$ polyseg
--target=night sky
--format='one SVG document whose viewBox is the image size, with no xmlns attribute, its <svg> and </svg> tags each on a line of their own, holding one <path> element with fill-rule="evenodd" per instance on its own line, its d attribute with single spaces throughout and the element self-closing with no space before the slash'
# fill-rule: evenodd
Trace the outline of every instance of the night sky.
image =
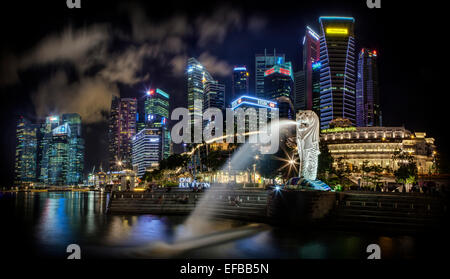
<svg viewBox="0 0 450 279">
<path fill-rule="evenodd" d="M 107 114 L 112 96 L 144 98 L 145 88 L 160 87 L 171 95 L 171 108 L 185 106 L 187 101 L 183 72 L 186 59 L 192 56 L 197 57 L 216 79 L 226 84 L 226 94 L 231 96 L 231 71 L 233 65 L 246 64 L 251 73 L 250 90 L 254 91 L 254 56 L 265 48 L 286 54 L 287 61 L 292 61 L 295 71 L 301 68 L 301 41 L 307 24 L 318 32 L 318 17 L 328 15 L 354 16 L 357 49 L 363 47 L 374 48 L 378 52 L 381 106 L 384 126 L 404 126 L 412 131 L 426 131 L 427 135 L 435 138 L 438 148 L 446 158 L 449 152 L 445 136 L 448 118 L 447 90 L 444 74 L 449 71 L 442 68 L 447 62 L 447 46 L 444 42 L 446 21 L 442 4 L 424 0 L 418 5 L 408 1 L 392 6 L 394 1 L 382 1 L 382 9 L 368 9 L 365 0 L 345 1 L 254 1 L 250 2 L 144 1 L 82 1 L 82 9 L 67 9 L 66 0 L 52 1 L 10 1 L 1 5 L 0 26 L 2 39 L 0 51 L 1 128 L 1 187 L 12 183 L 15 147 L 15 128 L 17 117 L 22 115 L 34 121 L 50 113 L 79 112 L 84 122 L 83 132 L 86 143 L 86 173 L 101 162 L 107 167 Z"/>
</svg>

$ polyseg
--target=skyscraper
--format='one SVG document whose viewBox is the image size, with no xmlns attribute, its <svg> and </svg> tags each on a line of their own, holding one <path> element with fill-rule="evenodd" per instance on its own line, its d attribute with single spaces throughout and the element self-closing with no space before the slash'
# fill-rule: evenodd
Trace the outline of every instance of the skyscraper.
<svg viewBox="0 0 450 279">
<path fill-rule="evenodd" d="M 131 154 L 132 150 L 131 141 L 136 132 L 136 124 L 137 102 L 135 98 L 125 98 L 113 97 L 109 121 L 109 166 L 111 170 L 126 168 L 131 168 Z"/>
<path fill-rule="evenodd" d="M 170 133 L 168 125 L 169 113 L 169 94 L 161 89 L 157 88 L 148 90 L 147 95 L 145 102 L 145 128 L 161 128 L 162 137 L 166 137 L 162 140 L 163 144 L 161 144 L 162 152 L 161 154 L 163 154 L 162 159 L 164 159 L 170 156 Z"/>
<path fill-rule="evenodd" d="M 336 118 L 345 118 L 350 120 L 354 126 L 356 123 L 356 106 L 355 91 L 356 79 L 355 56 L 354 18 L 350 17 L 323 16 L 318 19 L 321 27 L 320 42 L 321 81 L 320 88 L 320 105 L 321 111 L 320 115 L 321 129 L 328 129 L 330 121 Z"/>
<path fill-rule="evenodd" d="M 294 107 L 296 112 L 300 110 L 305 110 L 307 107 L 306 102 L 307 104 L 306 91 L 306 81 L 305 72 L 306 71 L 302 70 L 294 73 L 294 79 L 293 100 Z"/>
<path fill-rule="evenodd" d="M 268 54 L 265 48 L 264 53 L 255 55 L 255 91 L 256 97 L 265 99 L 264 84 L 264 80 L 265 74 L 264 76 L 265 71 L 277 64 L 283 64 L 285 61 L 285 55 L 279 53 L 277 54 L 275 48 L 273 54 Z"/>
<path fill-rule="evenodd" d="M 278 64 L 269 69 L 264 72 L 264 81 L 265 95 L 266 99 L 278 102 L 279 114 L 279 118 L 284 118 L 293 119 L 295 113 L 294 108 L 292 102 L 292 97 L 293 85 L 294 81 L 291 62 L 287 62 L 282 64 Z"/>
<path fill-rule="evenodd" d="M 147 95 L 145 102 L 145 118 L 146 122 L 152 127 L 157 127 L 161 126 L 161 121 L 169 118 L 169 94 L 158 88 L 148 90 Z"/>
<path fill-rule="evenodd" d="M 204 112 L 209 108 L 217 108 L 221 110 L 223 114 L 224 113 L 225 107 L 225 85 L 220 83 L 217 81 L 207 81 L 205 84 L 204 92 L 203 107 L 203 112 Z M 208 123 L 208 120 L 204 120 L 202 126 L 203 130 L 205 128 Z"/>
<path fill-rule="evenodd" d="M 312 64 L 312 101 L 313 99 L 312 109 L 319 117 L 320 115 L 320 74 L 321 64 L 320 60 Z"/>
<path fill-rule="evenodd" d="M 79 184 L 83 181 L 84 159 L 84 140 L 81 133 L 81 115 L 74 113 L 70 114 L 62 114 L 62 121 L 67 124 L 70 130 L 70 136 L 68 140 L 68 149 L 67 160 L 68 168 L 67 173 L 66 184 L 73 185 Z"/>
<path fill-rule="evenodd" d="M 84 140 L 81 133 L 81 117 L 75 113 L 65 114 L 60 117 L 55 115 L 47 117 L 45 121 L 41 126 L 41 137 L 39 137 L 39 148 L 38 154 L 39 160 L 37 164 L 40 176 L 39 181 L 47 185 L 76 185 L 83 182 L 84 160 Z"/>
<path fill-rule="evenodd" d="M 378 77 L 377 64 L 377 54 L 376 50 L 365 49 L 363 48 L 359 54 L 356 90 L 356 123 L 358 127 L 371 126 L 381 126 L 381 115 L 379 99 Z"/>
<path fill-rule="evenodd" d="M 307 25 L 306 30 L 303 42 L 303 70 L 305 74 L 305 93 L 303 96 L 303 100 L 297 101 L 297 99 L 295 103 L 303 104 L 304 108 L 295 108 L 298 109 L 304 109 L 311 110 L 313 106 L 313 96 L 312 64 L 320 59 L 320 46 L 319 35 Z"/>
<path fill-rule="evenodd" d="M 235 66 L 233 70 L 232 79 L 232 100 L 244 95 L 249 95 L 249 73 L 245 65 L 243 66 Z"/>
<path fill-rule="evenodd" d="M 35 182 L 37 177 L 37 162 L 38 140 L 37 138 L 39 130 L 38 125 L 32 124 L 30 121 L 21 116 L 17 124 L 16 133 L 16 138 L 15 169 L 15 184 L 21 184 Z"/>
<path fill-rule="evenodd" d="M 205 83 L 213 80 L 213 79 L 207 70 L 203 66 L 203 65 L 194 58 L 189 58 L 188 60 L 186 73 L 187 79 L 187 87 L 188 105 L 188 109 L 191 116 L 191 121 L 193 126 L 194 122 L 193 116 L 196 115 L 201 118 L 203 110 L 203 106 L 194 107 L 195 101 L 198 101 L 200 105 L 203 103 Z"/>
<path fill-rule="evenodd" d="M 150 168 L 156 168 L 164 155 L 163 155 L 162 151 L 162 147 L 164 144 L 164 138 L 161 127 L 157 128 L 146 128 L 141 131 L 135 135 L 132 139 L 132 156 L 133 168 L 136 172 L 139 177 L 145 174 L 146 171 Z"/>
</svg>

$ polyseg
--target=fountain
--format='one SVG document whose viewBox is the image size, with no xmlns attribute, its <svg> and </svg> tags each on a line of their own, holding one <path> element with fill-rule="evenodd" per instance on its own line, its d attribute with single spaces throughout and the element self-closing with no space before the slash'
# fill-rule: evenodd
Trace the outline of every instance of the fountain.
<svg viewBox="0 0 450 279">
<path fill-rule="evenodd" d="M 261 224 L 250 224 L 239 227 L 217 230 L 217 225 L 211 219 L 215 216 L 211 209 L 211 201 L 214 201 L 215 192 L 219 190 L 227 190 L 227 185 L 215 185 L 211 185 L 211 189 L 206 192 L 197 204 L 195 208 L 183 224 L 178 229 L 173 243 L 153 243 L 147 246 L 127 251 L 127 256 L 140 257 L 170 257 L 182 254 L 185 251 L 226 242 L 253 235 L 270 228 Z M 271 141 L 279 139 L 280 134 L 286 134 L 286 127 L 296 126 L 298 151 L 300 159 L 300 177 L 290 178 L 290 185 L 296 185 L 313 190 L 327 191 L 331 189 L 324 183 L 316 179 L 319 150 L 319 120 L 316 114 L 311 111 L 302 111 L 297 114 L 297 121 L 288 120 L 272 121 L 269 125 L 270 131 L 277 131 L 269 134 Z M 250 140 L 238 149 L 224 166 L 221 170 L 225 171 L 231 165 L 235 169 L 244 169 L 250 163 L 252 159 L 265 145 L 252 143 L 257 141 Z M 250 137 L 257 137 L 258 133 L 250 135 Z"/>
</svg>

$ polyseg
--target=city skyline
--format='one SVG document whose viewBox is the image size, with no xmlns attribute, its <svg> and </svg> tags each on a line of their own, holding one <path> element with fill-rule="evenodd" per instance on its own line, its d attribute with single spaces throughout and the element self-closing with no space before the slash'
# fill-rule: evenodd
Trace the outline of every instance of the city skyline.
<svg viewBox="0 0 450 279">
<path fill-rule="evenodd" d="M 250 91 L 255 92 L 254 84 L 255 64 L 254 55 L 267 49 L 269 53 L 271 49 L 276 48 L 277 53 L 286 53 L 286 61 L 292 61 L 295 70 L 300 70 L 302 61 L 300 52 L 301 48 L 301 39 L 304 35 L 307 25 L 319 30 L 317 20 L 319 16 L 328 15 L 336 15 L 351 16 L 355 18 L 357 43 L 358 47 L 355 48 L 355 56 L 362 45 L 379 50 L 379 70 L 384 72 L 380 76 L 380 92 L 383 111 L 383 125 L 388 126 L 396 126 L 404 124 L 406 128 L 414 130 L 422 130 L 427 129 L 427 133 L 432 134 L 438 141 L 443 140 L 443 136 L 437 129 L 403 107 L 393 107 L 390 103 L 402 104 L 394 100 L 405 100 L 405 94 L 411 96 L 406 100 L 406 104 L 416 104 L 416 115 L 420 110 L 420 103 L 414 95 L 409 94 L 411 86 L 403 83 L 409 80 L 407 75 L 401 79 L 402 73 L 398 73 L 392 66 L 396 64 L 392 48 L 389 44 L 382 46 L 382 42 L 376 37 L 365 33 L 380 32 L 376 26 L 371 26 L 371 19 L 351 12 L 332 13 L 327 11 L 326 5 L 322 5 L 320 14 L 303 12 L 304 18 L 298 21 L 295 27 L 290 27 L 287 20 L 276 28 L 270 24 L 272 22 L 270 18 L 262 16 L 266 23 L 259 31 L 264 30 L 264 35 L 253 35 L 258 41 L 246 50 L 246 55 L 237 53 L 233 59 L 226 53 L 219 50 L 221 45 L 216 43 L 214 48 L 204 47 L 206 43 L 199 38 L 195 47 L 190 52 L 188 57 L 198 57 L 208 70 L 212 69 L 214 78 L 225 84 L 226 104 L 230 104 L 231 86 L 231 78 L 230 65 L 247 65 L 250 76 Z M 187 107 L 179 97 L 183 95 L 183 77 L 178 77 L 169 71 L 161 76 L 156 73 L 150 73 L 150 78 L 135 83 L 131 86 L 118 82 L 116 93 L 120 92 L 121 97 L 145 98 L 141 88 L 147 86 L 163 88 L 174 95 L 172 108 L 182 106 Z M 20 89 L 27 95 L 23 97 L 15 97 L 13 108 L 6 109 L 3 113 L 9 112 L 16 116 L 22 115 L 35 120 L 34 116 L 40 105 L 35 105 L 38 101 L 28 102 L 27 99 L 33 99 L 31 93 L 36 91 L 32 87 L 33 81 L 30 85 Z M 93 150 L 100 146 L 104 143 L 91 144 L 94 138 L 98 138 L 99 133 L 91 131 L 98 127 L 105 127 L 105 119 L 100 117 L 100 121 L 87 122 L 85 126 L 88 149 Z M 287 43 L 281 39 L 275 43 L 269 42 L 264 43 L 264 38 L 268 39 L 277 38 L 272 30 L 277 30 L 287 28 L 291 43 Z M 105 161 L 104 152 L 87 152 L 93 155 L 88 160 L 86 169 L 90 169 L 95 165 Z M 232 46 L 237 41 L 235 31 L 228 31 L 224 43 Z M 32 77 L 37 88 L 39 88 L 42 73 L 35 74 L 30 70 L 23 75 Z M 149 72 L 157 70 L 147 65 L 140 75 L 141 79 Z M 397 73 L 396 82 L 389 82 L 389 71 Z M 11 169 L 10 159 L 4 163 L 7 169 Z M 4 139 L 7 143 L 12 141 L 11 135 Z M 7 158 L 11 158 L 11 151 L 5 151 Z M 180 80 L 174 85 L 169 84 L 175 79 Z M 419 69 L 413 73 L 420 74 L 424 71 Z M 201 47 L 206 50 L 196 54 Z M 198 17 L 201 12 L 189 16 Z M 33 49 L 33 45 L 29 43 L 28 48 Z M 212 65 L 204 62 L 215 61 Z M 406 113 L 398 113 L 398 110 L 406 111 Z M 227 65 L 221 68 L 216 65 Z M 39 37 L 34 40 L 40 42 Z M 100 158 L 94 160 L 94 156 Z"/>
</svg>

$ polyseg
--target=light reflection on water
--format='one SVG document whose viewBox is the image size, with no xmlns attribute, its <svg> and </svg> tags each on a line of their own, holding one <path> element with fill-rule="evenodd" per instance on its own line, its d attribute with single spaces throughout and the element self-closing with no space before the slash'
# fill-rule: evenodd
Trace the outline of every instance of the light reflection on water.
<svg viewBox="0 0 450 279">
<path fill-rule="evenodd" d="M 133 247 L 158 242 L 171 243 L 185 233 L 187 229 L 184 223 L 186 217 L 176 216 L 130 215 L 113 215 L 105 214 L 108 195 L 100 192 L 51 192 L 47 193 L 21 193 L 1 194 L 0 201 L 2 211 L 0 217 L 6 216 L 16 224 L 10 224 L 8 234 L 4 237 L 14 237 L 19 233 L 36 245 L 38 255 L 64 257 L 66 246 L 72 243 L 94 247 Z M 378 243 L 382 249 L 382 256 L 386 258 L 413 257 L 416 239 L 402 236 L 394 237 L 360 235 L 356 233 L 320 232 L 309 232 L 289 230 L 284 228 L 273 228 L 254 235 L 230 242 L 203 248 L 188 252 L 188 256 L 202 258 L 312 258 L 316 259 L 331 258 L 367 258 L 365 248 L 372 243 Z M 209 229 L 215 231 L 241 226 L 242 222 L 223 220 L 215 223 Z"/>
</svg>

